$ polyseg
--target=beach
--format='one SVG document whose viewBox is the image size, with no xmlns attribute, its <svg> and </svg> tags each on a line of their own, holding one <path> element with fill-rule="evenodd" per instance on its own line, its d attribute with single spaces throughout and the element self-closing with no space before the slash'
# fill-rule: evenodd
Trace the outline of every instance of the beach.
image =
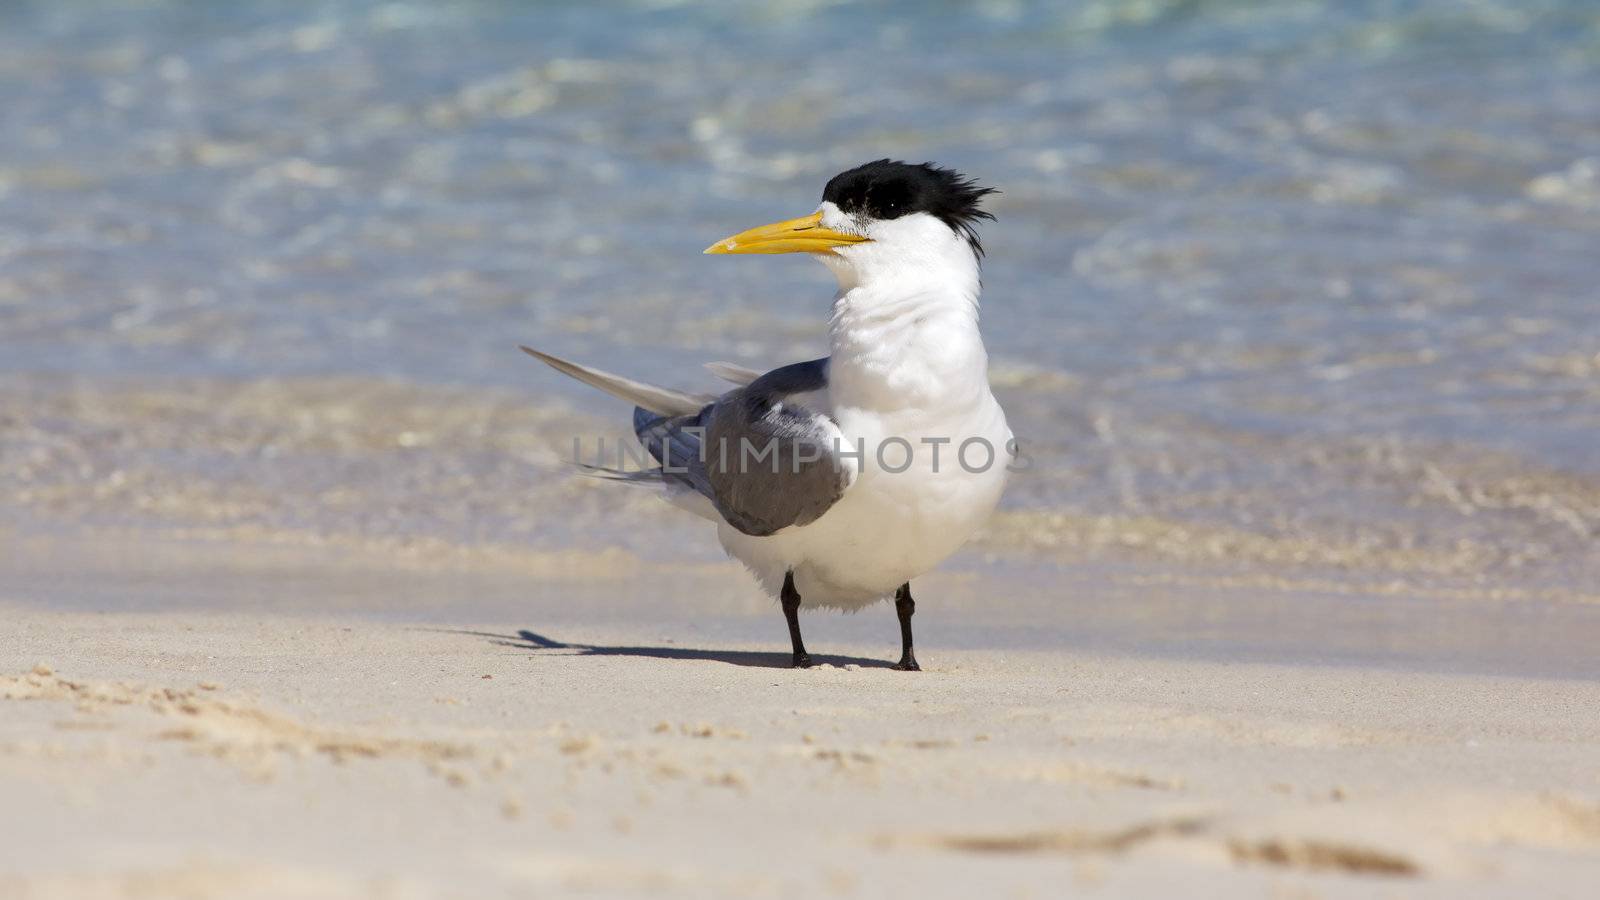
<svg viewBox="0 0 1600 900">
<path fill-rule="evenodd" d="M 253 565 L 234 565 L 223 548 L 168 543 L 96 572 L 7 566 L 0 662 L 0 787 L 12 823 L 0 848 L 0 888 L 18 897 L 671 896 L 1055 896 L 1064 891 L 1120 896 L 1580 896 L 1600 875 L 1599 691 L 1589 652 L 1595 617 L 1571 605 L 1546 626 L 1543 664 L 1488 662 L 1475 674 L 1456 639 L 1448 663 L 1396 666 L 1441 642 L 1428 623 L 1370 622 L 1388 656 L 1376 663 L 1333 651 L 1295 662 L 1297 638 L 1198 653 L 1130 651 L 1206 618 L 1175 616 L 1171 602 L 1075 585 L 1097 638 L 1071 646 L 1043 647 L 983 615 L 994 590 L 1052 591 L 1037 579 L 931 577 L 920 609 L 922 673 L 893 672 L 894 622 L 887 608 L 805 621 L 819 668 L 790 670 L 779 617 L 731 566 L 705 566 L 664 591 L 638 575 L 532 572 L 525 564 L 410 560 L 347 551 L 252 553 Z M 1456 615 L 1458 631 L 1480 616 L 1466 600 L 1409 598 L 1421 619 Z M 1243 588 L 1220 622 L 1252 605 Z M 106 611 L 108 597 L 134 598 L 135 609 Z"/>
<path fill-rule="evenodd" d="M 1232 1 L 742 4 L 104 1 L 0 4 L 0 634 L 0 898 L 684 896 L 1591 897 L 1600 881 L 1600 265 L 1600 13 L 1588 0 L 1238 3 Z M 816 669 L 791 670 L 785 619 L 700 520 L 580 467 L 631 443 L 630 409 L 527 359 L 518 344 L 696 394 L 727 389 L 705 363 L 764 369 L 827 355 L 834 278 L 809 258 L 703 256 L 719 237 L 814 210 L 830 176 L 884 156 L 951 166 L 985 186 L 981 310 L 988 378 L 1022 450 L 997 511 L 959 553 L 914 582 L 917 674 L 890 670 L 901 646 L 893 606 L 800 616 Z"/>
</svg>

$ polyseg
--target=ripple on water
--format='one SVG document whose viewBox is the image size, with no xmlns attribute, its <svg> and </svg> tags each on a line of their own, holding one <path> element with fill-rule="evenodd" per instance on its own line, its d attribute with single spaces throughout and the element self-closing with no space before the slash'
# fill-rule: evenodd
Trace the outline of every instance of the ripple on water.
<svg viewBox="0 0 1600 900">
<path fill-rule="evenodd" d="M 698 250 L 726 232 L 808 209 L 833 171 L 882 154 L 944 160 L 1003 188 L 989 229 L 984 323 L 1010 420 L 1039 465 L 1018 479 L 983 547 L 1047 555 L 1143 555 L 1278 567 L 1342 568 L 1539 584 L 1593 581 L 1600 530 L 1600 321 L 1593 313 L 1600 220 L 1600 12 L 1581 0 L 1254 5 L 1182 2 L 836 7 L 774 3 L 718 12 L 691 7 L 330 2 L 303 8 L 252 0 L 227 5 L 10 3 L 0 14 L 0 207 L 0 484 L 14 525 L 223 528 L 543 546 L 560 540 L 549 510 L 627 544 L 616 520 L 661 514 L 641 497 L 570 477 L 557 460 L 571 431 L 622 430 L 624 411 L 527 365 L 517 341 L 703 390 L 702 360 L 789 361 L 822 353 L 829 280 L 806 260 L 705 260 Z"/>
</svg>

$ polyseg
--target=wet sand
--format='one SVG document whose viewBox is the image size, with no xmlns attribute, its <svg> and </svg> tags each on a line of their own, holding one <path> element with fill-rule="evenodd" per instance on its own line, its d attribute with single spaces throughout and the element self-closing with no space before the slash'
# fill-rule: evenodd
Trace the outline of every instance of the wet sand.
<svg viewBox="0 0 1600 900">
<path fill-rule="evenodd" d="M 352 550 L 256 549 L 202 543 L 54 542 L 11 538 L 0 596 L 8 625 L 0 644 L 0 786 L 12 825 L 0 847 L 0 894 L 25 897 L 522 895 L 561 891 L 657 896 L 1057 896 L 1064 888 L 1113 895 L 1461 896 L 1565 896 L 1600 877 L 1600 686 L 1585 669 L 1594 608 L 1580 602 L 1490 617 L 1462 598 L 1368 598 L 1365 616 L 1361 597 L 1324 604 L 1301 594 L 1299 637 L 1265 587 L 1234 587 L 1223 604 L 1198 585 L 1140 586 L 1105 569 L 1053 584 L 1024 566 L 930 577 L 919 612 L 921 675 L 890 671 L 896 636 L 889 608 L 803 619 L 823 667 L 787 670 L 780 619 L 730 564 L 661 572 L 575 559 L 563 570 L 542 559 L 454 560 Z M 1045 596 L 1083 608 L 1081 633 L 1028 625 L 1028 603 L 989 615 L 996 592 Z M 1513 641 L 1543 641 L 1544 656 L 1489 653 L 1493 623 L 1520 619 Z M 1382 618 L 1411 605 L 1413 619 Z M 1311 654 L 1314 633 L 1334 635 Z"/>
</svg>

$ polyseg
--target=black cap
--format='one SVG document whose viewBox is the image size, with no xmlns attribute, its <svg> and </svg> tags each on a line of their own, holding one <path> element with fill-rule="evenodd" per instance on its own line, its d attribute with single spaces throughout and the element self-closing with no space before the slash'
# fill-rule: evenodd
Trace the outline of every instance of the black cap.
<svg viewBox="0 0 1600 900">
<path fill-rule="evenodd" d="M 978 220 L 995 218 L 980 207 L 981 198 L 998 191 L 977 185 L 973 180 L 955 171 L 929 163 L 917 164 L 881 159 L 838 174 L 829 181 L 823 193 L 823 200 L 833 203 L 846 213 L 884 221 L 920 211 L 936 217 L 968 240 L 978 256 L 983 252 L 975 228 Z"/>
</svg>

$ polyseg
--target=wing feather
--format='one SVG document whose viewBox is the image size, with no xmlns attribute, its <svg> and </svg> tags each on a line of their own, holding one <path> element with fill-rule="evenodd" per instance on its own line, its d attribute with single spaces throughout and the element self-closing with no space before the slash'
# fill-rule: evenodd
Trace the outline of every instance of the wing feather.
<svg viewBox="0 0 1600 900">
<path fill-rule="evenodd" d="M 797 399 L 826 389 L 826 359 L 782 367 L 752 379 L 747 386 L 730 391 L 692 416 L 660 417 L 640 408 L 635 411 L 635 430 L 642 443 L 663 466 L 663 478 L 704 493 L 724 520 L 743 533 L 762 537 L 814 521 L 835 504 L 852 482 L 855 472 L 842 464 L 837 453 L 842 437 L 835 423 L 827 416 L 800 403 Z"/>
</svg>

